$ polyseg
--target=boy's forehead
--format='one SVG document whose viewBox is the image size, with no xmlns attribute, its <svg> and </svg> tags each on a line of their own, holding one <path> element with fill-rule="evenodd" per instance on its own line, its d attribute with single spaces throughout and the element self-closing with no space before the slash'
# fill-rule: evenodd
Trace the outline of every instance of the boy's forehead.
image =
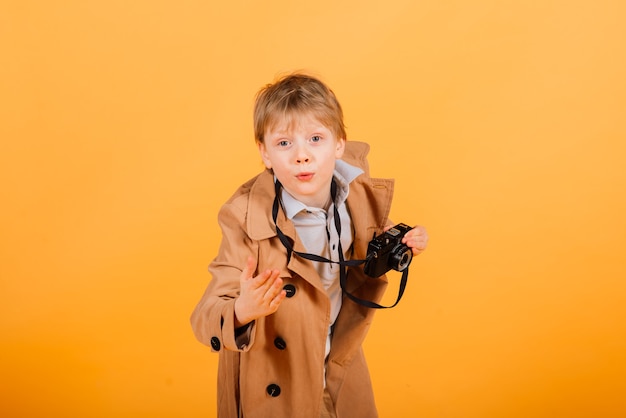
<svg viewBox="0 0 626 418">
<path fill-rule="evenodd" d="M 287 133 L 291 132 L 298 128 L 311 126 L 328 128 L 318 117 L 311 112 L 291 112 L 286 114 L 276 115 L 270 119 L 265 132 Z"/>
</svg>

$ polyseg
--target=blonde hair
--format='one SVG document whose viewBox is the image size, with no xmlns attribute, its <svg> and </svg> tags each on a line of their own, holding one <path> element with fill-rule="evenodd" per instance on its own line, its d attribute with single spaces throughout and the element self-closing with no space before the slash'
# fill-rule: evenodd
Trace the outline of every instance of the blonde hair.
<svg viewBox="0 0 626 418">
<path fill-rule="evenodd" d="M 339 139 L 347 139 L 343 118 L 342 108 L 332 90 L 317 78 L 301 73 L 293 73 L 279 79 L 272 84 L 268 84 L 257 93 L 254 108 L 254 130 L 255 140 L 259 143 L 264 143 L 264 135 L 267 129 L 272 129 L 278 122 L 285 121 L 292 124 L 295 118 L 306 114 L 311 115 L 330 130 Z"/>
</svg>

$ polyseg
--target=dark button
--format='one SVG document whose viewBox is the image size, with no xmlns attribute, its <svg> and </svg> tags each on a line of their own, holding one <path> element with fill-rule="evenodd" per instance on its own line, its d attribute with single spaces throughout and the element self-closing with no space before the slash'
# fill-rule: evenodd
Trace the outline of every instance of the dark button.
<svg viewBox="0 0 626 418">
<path fill-rule="evenodd" d="M 286 342 L 281 337 L 277 337 L 274 341 L 274 346 L 280 350 L 282 350 L 286 349 Z"/>
<path fill-rule="evenodd" d="M 211 346 L 215 351 L 219 351 L 221 347 L 221 345 L 220 341 L 218 337 L 212 337 L 210 342 Z"/>
<path fill-rule="evenodd" d="M 266 390 L 268 394 L 272 397 L 277 397 L 280 395 L 281 391 L 280 387 L 277 385 L 275 384 L 271 384 L 267 386 Z"/>
<path fill-rule="evenodd" d="M 286 292 L 286 297 L 289 298 L 293 297 L 295 295 L 296 291 L 296 290 L 295 286 L 291 284 L 288 284 L 283 287 L 283 290 L 287 291 Z"/>
</svg>

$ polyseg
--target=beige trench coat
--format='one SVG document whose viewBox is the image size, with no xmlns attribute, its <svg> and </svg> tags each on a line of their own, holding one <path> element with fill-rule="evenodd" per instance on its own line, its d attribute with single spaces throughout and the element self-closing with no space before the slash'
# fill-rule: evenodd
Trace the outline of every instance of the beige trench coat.
<svg viewBox="0 0 626 418">
<path fill-rule="evenodd" d="M 317 273 L 310 262 L 294 255 L 287 265 L 286 251 L 276 235 L 271 213 L 274 194 L 273 174 L 269 171 L 264 171 L 241 187 L 223 206 L 218 217 L 222 232 L 222 242 L 217 256 L 209 266 L 212 279 L 191 317 L 192 328 L 198 340 L 219 353 L 218 388 L 218 414 L 219 418 L 256 417 L 286 418 L 297 417 L 319 417 L 324 387 L 324 354 L 330 315 L 329 299 Z M 377 416 L 369 373 L 362 349 L 362 343 L 372 322 L 375 310 L 359 306 L 344 296 L 343 304 L 335 324 L 326 372 L 327 389 L 335 405 L 338 418 L 353 417 L 364 418 Z M 393 179 L 370 179 L 366 157 L 370 145 L 348 140 L 343 160 L 366 171 L 351 183 L 347 202 L 354 228 L 353 259 L 365 259 L 369 240 L 387 225 L 393 191 Z M 238 347 L 235 340 L 234 302 L 239 292 L 240 274 L 250 254 L 258 260 L 257 271 L 278 268 L 288 295 L 275 314 L 257 320 L 252 324 L 249 345 Z M 376 279 L 366 277 L 361 266 L 348 269 L 348 291 L 363 299 L 380 301 L 388 280 L 384 277 Z M 294 250 L 306 252 L 295 232 L 295 226 L 280 212 L 277 223 L 282 231 L 294 241 Z"/>
</svg>

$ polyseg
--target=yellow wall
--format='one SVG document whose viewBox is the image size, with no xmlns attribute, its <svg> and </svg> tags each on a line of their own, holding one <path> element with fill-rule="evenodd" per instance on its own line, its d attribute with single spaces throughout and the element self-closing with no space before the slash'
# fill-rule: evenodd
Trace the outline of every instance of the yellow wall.
<svg viewBox="0 0 626 418">
<path fill-rule="evenodd" d="M 370 142 L 373 175 L 398 179 L 393 219 L 429 227 L 431 248 L 412 265 L 409 287 L 399 308 L 379 313 L 366 345 L 381 417 L 626 417 L 626 196 L 626 58 L 625 3 L 617 0 L 473 1 L 270 1 L 32 1 L 0 4 L 0 229 L 0 415 L 7 417 L 209 417 L 215 414 L 216 357 L 194 339 L 187 319 L 210 278 L 205 270 L 219 243 L 216 211 L 233 189 L 262 168 L 252 138 L 251 110 L 254 92 L 281 72 L 304 68 L 329 82 L 344 106 L 349 137 Z"/>
</svg>

